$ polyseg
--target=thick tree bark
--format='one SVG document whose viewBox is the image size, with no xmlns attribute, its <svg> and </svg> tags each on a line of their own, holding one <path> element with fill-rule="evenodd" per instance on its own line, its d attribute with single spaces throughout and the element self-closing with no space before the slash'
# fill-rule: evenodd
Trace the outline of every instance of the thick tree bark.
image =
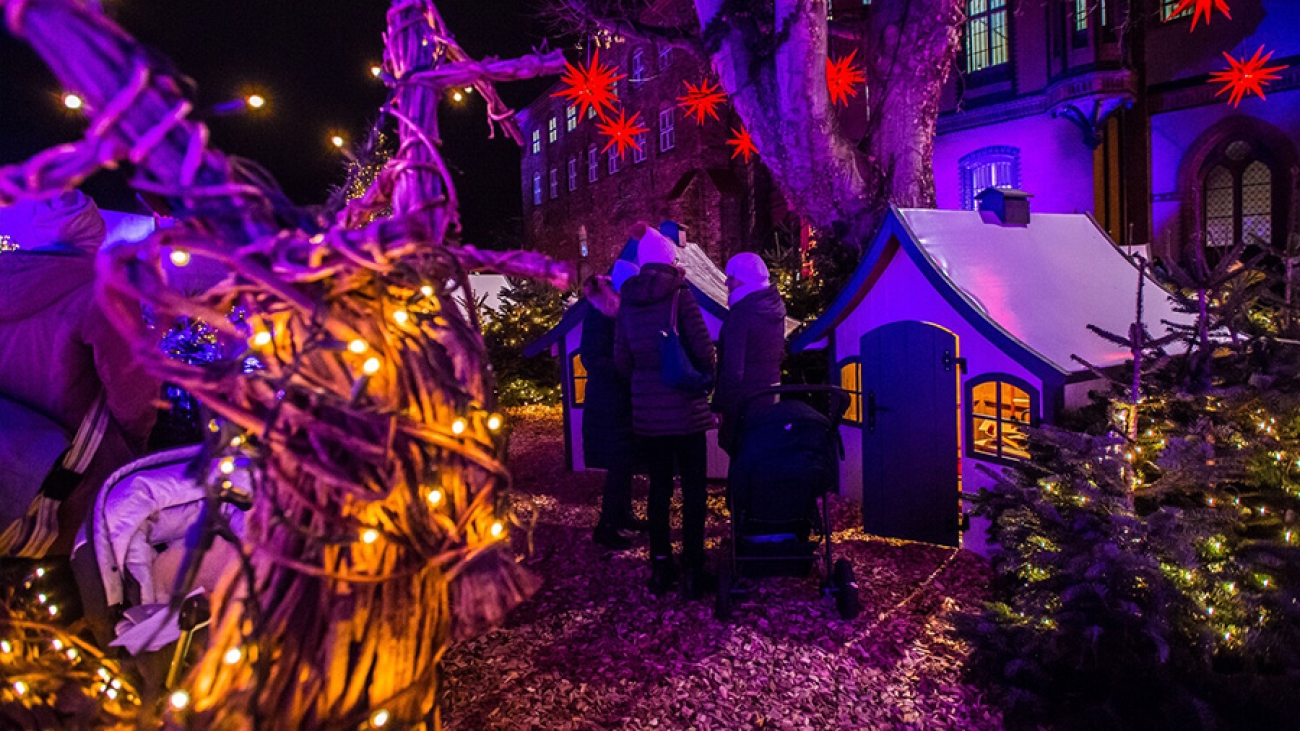
<svg viewBox="0 0 1300 731">
<path fill-rule="evenodd" d="M 712 65 L 790 207 L 824 230 L 842 226 L 852 240 L 867 236 L 886 205 L 933 207 L 932 141 L 935 133 L 940 95 L 956 53 L 962 0 L 901 0 L 874 3 L 871 8 L 872 45 L 858 55 L 867 65 L 872 123 L 863 153 L 841 131 L 825 84 L 828 41 L 826 0 L 775 0 L 773 27 L 765 34 L 752 3 L 723 0 L 695 0 L 697 15 Z M 758 42 L 766 34 L 771 43 Z"/>
</svg>

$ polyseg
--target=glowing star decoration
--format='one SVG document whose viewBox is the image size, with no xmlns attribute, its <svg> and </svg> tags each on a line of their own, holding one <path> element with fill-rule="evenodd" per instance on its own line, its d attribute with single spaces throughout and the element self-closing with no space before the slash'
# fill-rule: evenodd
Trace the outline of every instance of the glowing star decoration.
<svg viewBox="0 0 1300 731">
<path fill-rule="evenodd" d="M 612 146 L 617 145 L 619 157 L 623 156 L 628 145 L 640 151 L 641 145 L 636 141 L 635 136 L 649 131 L 647 127 L 639 126 L 639 113 L 634 113 L 633 117 L 629 120 L 625 118 L 625 110 L 620 109 L 618 119 L 610 119 L 597 124 L 598 131 L 609 138 L 601 152 L 607 151 Z"/>
<path fill-rule="evenodd" d="M 1230 64 L 1229 68 L 1210 74 L 1210 81 L 1214 83 L 1224 83 L 1224 87 L 1216 93 L 1216 97 L 1229 92 L 1229 103 L 1236 107 L 1247 93 L 1252 93 L 1264 99 L 1263 85 L 1280 78 L 1276 72 L 1286 69 L 1286 66 L 1264 67 L 1273 54 L 1273 51 L 1261 58 L 1262 45 L 1249 61 L 1239 61 L 1227 53 L 1223 54 Z"/>
<path fill-rule="evenodd" d="M 757 155 L 757 150 L 751 136 L 745 128 L 738 130 L 733 130 L 735 136 L 728 140 L 727 144 L 734 147 L 731 157 L 734 158 L 743 154 L 746 164 L 750 161 L 751 155 Z"/>
<path fill-rule="evenodd" d="M 1191 5 L 1195 4 L 1190 31 L 1194 31 L 1199 18 L 1203 15 L 1207 26 L 1210 22 L 1212 9 L 1218 9 L 1228 20 L 1232 20 L 1226 0 L 1181 0 L 1180 4 L 1166 15 L 1166 22 L 1176 17 Z"/>
<path fill-rule="evenodd" d="M 606 106 L 609 114 L 613 113 L 617 96 L 614 90 L 614 84 L 625 76 L 614 72 L 614 67 L 601 66 L 599 59 L 599 49 L 593 52 L 591 63 L 585 68 L 566 63 L 566 72 L 560 81 L 567 87 L 551 96 L 556 97 L 564 97 L 577 107 L 579 119 L 586 114 L 588 109 L 594 109 L 602 119 L 606 119 Z"/>
<path fill-rule="evenodd" d="M 726 101 L 726 97 L 718 85 L 713 85 L 706 79 L 697 87 L 688 82 L 684 82 L 688 90 L 686 94 L 677 99 L 678 105 L 686 110 L 686 117 L 694 116 L 699 124 L 703 124 L 706 114 L 716 120 L 720 119 L 717 110 L 718 105 Z"/>
<path fill-rule="evenodd" d="M 826 64 L 826 75 L 828 91 L 833 103 L 848 105 L 848 97 L 857 95 L 856 85 L 865 83 L 866 79 L 865 73 L 862 68 L 852 63 L 856 54 L 856 50 L 835 62 L 828 58 Z"/>
</svg>

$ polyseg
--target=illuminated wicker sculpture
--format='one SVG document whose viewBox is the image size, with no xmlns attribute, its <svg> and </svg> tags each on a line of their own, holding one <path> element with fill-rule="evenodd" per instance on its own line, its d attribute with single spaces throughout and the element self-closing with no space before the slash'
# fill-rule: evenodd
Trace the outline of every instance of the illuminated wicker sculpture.
<svg viewBox="0 0 1300 731">
<path fill-rule="evenodd" d="M 221 420 L 211 445 L 218 466 L 210 492 L 223 490 L 220 472 L 243 459 L 258 473 L 240 567 L 231 568 L 216 596 L 210 646 L 175 697 L 168 721 L 194 728 L 435 728 L 436 665 L 448 644 L 496 622 L 533 587 L 503 544 L 505 518 L 496 511 L 508 477 L 500 461 L 501 417 L 492 412 L 492 386 L 476 321 L 452 300 L 468 294 L 467 272 L 481 269 L 566 284 L 568 270 L 536 254 L 483 252 L 445 242 L 457 222 L 455 193 L 437 147 L 436 108 L 445 88 L 474 85 L 487 101 L 493 127 L 521 140 L 490 83 L 559 72 L 564 64 L 559 52 L 507 61 L 475 62 L 458 47 L 431 1 L 395 0 L 389 12 L 383 76 L 393 91 L 383 112 L 397 121 L 399 148 L 371 186 L 332 221 L 314 220 L 289 206 L 247 167 L 207 147 L 207 128 L 189 119 L 183 80 L 88 4 L 74 0 L 0 0 L 10 29 L 43 56 L 64 86 L 83 97 L 91 124 L 83 140 L 57 147 L 0 172 L 0 205 L 68 189 L 102 167 L 134 164 L 136 189 L 167 198 L 181 224 L 100 257 L 100 287 L 117 325 L 134 334 L 138 352 L 157 374 L 193 392 Z M 215 331 L 229 357 L 201 367 L 169 360 L 157 350 L 158 333 L 142 325 L 141 302 L 163 323 L 178 317 L 199 318 Z M 226 278 L 202 295 L 186 296 L 171 287 L 159 259 L 177 252 L 224 265 Z"/>
</svg>

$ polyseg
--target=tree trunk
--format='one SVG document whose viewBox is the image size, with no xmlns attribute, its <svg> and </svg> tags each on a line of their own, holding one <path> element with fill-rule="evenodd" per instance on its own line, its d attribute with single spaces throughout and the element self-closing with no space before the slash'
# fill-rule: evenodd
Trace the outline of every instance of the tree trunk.
<svg viewBox="0 0 1300 731">
<path fill-rule="evenodd" d="M 756 12 L 738 12 L 721 0 L 695 0 L 696 12 L 714 69 L 789 206 L 824 231 L 842 225 L 851 240 L 866 238 L 886 205 L 934 206 L 932 147 L 940 95 L 957 46 L 961 0 L 903 0 L 874 4 L 870 10 L 878 36 L 858 59 L 876 59 L 868 68 L 873 123 L 865 155 L 842 133 L 825 83 L 828 42 L 827 7 L 825 0 L 779 0 L 775 2 L 771 50 L 765 54 L 759 41 L 762 33 Z"/>
</svg>

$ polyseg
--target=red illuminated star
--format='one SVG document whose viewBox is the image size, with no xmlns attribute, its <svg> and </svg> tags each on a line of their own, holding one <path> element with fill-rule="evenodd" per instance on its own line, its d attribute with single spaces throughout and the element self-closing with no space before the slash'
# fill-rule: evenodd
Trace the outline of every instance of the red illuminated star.
<svg viewBox="0 0 1300 731">
<path fill-rule="evenodd" d="M 1262 45 L 1249 61 L 1239 61 L 1227 53 L 1223 54 L 1230 64 L 1230 68 L 1210 74 L 1210 82 L 1226 84 L 1215 96 L 1230 92 L 1228 101 L 1235 107 L 1247 93 L 1252 93 L 1264 100 L 1263 85 L 1280 78 L 1276 72 L 1286 69 L 1286 66 L 1264 67 L 1273 54 L 1273 51 L 1261 58 Z"/>
<path fill-rule="evenodd" d="M 687 116 L 695 116 L 699 124 L 703 123 L 706 114 L 716 120 L 720 119 L 716 107 L 727 99 L 718 85 L 713 85 L 706 79 L 698 86 L 694 86 L 689 82 L 684 82 L 688 90 L 687 94 L 677 99 L 679 105 L 685 109 Z"/>
<path fill-rule="evenodd" d="M 1227 19 L 1231 20 L 1228 6 L 1225 0 L 1182 0 L 1178 6 L 1166 16 L 1166 22 L 1179 14 L 1194 2 L 1195 6 L 1191 28 L 1193 32 L 1199 18 L 1203 15 L 1207 24 L 1210 24 L 1212 8 L 1219 10 Z"/>
<path fill-rule="evenodd" d="M 734 147 L 731 157 L 734 158 L 743 154 L 746 164 L 750 161 L 751 155 L 756 155 L 758 151 L 755 146 L 750 133 L 742 127 L 740 130 L 733 130 L 734 136 L 726 142 L 727 144 Z"/>
<path fill-rule="evenodd" d="M 612 116 L 597 125 L 598 131 L 610 138 L 601 152 L 607 151 L 611 146 L 617 145 L 619 157 L 622 157 L 628 145 L 640 151 L 642 147 L 635 141 L 635 136 L 648 132 L 648 128 L 638 124 L 639 113 L 634 113 L 633 117 L 629 120 L 625 118 L 625 111 L 620 108 L 618 118 L 613 120 Z"/>
<path fill-rule="evenodd" d="M 865 82 L 867 78 L 862 68 L 853 64 L 856 50 L 835 62 L 828 58 L 826 64 L 826 75 L 828 91 L 833 103 L 848 105 L 848 96 L 857 96 L 856 86 Z"/>
<path fill-rule="evenodd" d="M 566 63 L 566 72 L 560 81 L 567 87 L 551 96 L 556 97 L 564 97 L 577 107 L 579 119 L 584 118 L 588 108 L 594 108 L 601 119 L 606 119 L 606 109 L 612 114 L 617 96 L 614 91 L 614 84 L 625 76 L 614 73 L 616 69 L 612 66 L 602 66 L 599 62 L 599 49 L 594 52 L 590 63 L 586 68 Z"/>
</svg>

